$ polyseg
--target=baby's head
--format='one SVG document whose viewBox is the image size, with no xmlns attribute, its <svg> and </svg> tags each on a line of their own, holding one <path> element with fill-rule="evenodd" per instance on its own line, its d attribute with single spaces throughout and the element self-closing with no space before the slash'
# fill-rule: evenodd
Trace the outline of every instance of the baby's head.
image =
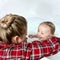
<svg viewBox="0 0 60 60">
<path fill-rule="evenodd" d="M 14 14 L 9 14 L 5 16 L 1 19 L 0 20 L 0 40 L 1 40 L 7 43 L 15 43 L 16 44 L 21 42 L 25 40 L 26 39 L 27 29 L 27 23 L 25 18 L 21 16 Z"/>
<path fill-rule="evenodd" d="M 55 26 L 52 22 L 46 21 L 44 22 L 43 22 L 39 25 L 38 29 L 38 33 L 37 33 L 40 40 L 46 40 L 54 36 L 55 28 Z"/>
</svg>

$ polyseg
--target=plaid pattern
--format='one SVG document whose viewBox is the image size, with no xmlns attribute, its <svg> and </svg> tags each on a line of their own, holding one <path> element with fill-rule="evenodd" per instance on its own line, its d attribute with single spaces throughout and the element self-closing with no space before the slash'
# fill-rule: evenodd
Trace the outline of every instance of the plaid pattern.
<svg viewBox="0 0 60 60">
<path fill-rule="evenodd" d="M 19 44 L 16 45 L 12 44 L 6 44 L 0 41 L 0 60 L 39 60 L 43 57 L 45 56 L 49 56 L 57 53 L 58 52 L 59 44 L 58 42 L 57 44 L 57 38 L 54 38 L 47 40 L 43 42 L 35 41 L 31 43 L 27 44 L 27 42 L 23 42 Z"/>
<path fill-rule="evenodd" d="M 47 56 L 53 55 L 57 53 L 59 48 L 59 43 L 57 42 L 57 38 L 55 37 L 52 38 L 48 40 L 46 40 L 42 42 L 36 41 L 32 42 L 32 49 L 29 48 L 27 51 L 26 58 L 26 60 L 40 60 L 42 57 Z"/>
<path fill-rule="evenodd" d="M 0 53 L 0 60 L 25 60 L 26 53 L 27 49 L 26 51 L 27 47 L 28 44 L 25 42 L 15 45 L 13 44 L 4 44 L 3 42 L 3 45 L 0 41 L 0 48 L 1 46 Z"/>
</svg>

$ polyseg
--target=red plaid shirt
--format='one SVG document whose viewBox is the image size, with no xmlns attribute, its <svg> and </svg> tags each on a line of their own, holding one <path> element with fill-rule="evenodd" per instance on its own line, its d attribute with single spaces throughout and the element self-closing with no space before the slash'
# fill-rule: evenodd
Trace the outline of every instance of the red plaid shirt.
<svg viewBox="0 0 60 60">
<path fill-rule="evenodd" d="M 22 42 L 22 43 L 16 45 L 12 44 L 6 44 L 0 41 L 0 60 L 25 60 L 26 53 L 27 49 L 26 51 L 27 47 L 28 44 L 26 42 Z"/>
<path fill-rule="evenodd" d="M 43 42 L 35 41 L 30 44 L 27 44 L 27 42 L 23 42 L 19 44 L 16 45 L 12 44 L 6 44 L 0 41 L 0 60 L 38 60 L 45 56 L 50 56 L 48 55 L 54 54 L 58 52 L 59 44 L 60 43 L 56 43 L 56 40 L 58 39 L 54 38 L 52 39 L 50 39 Z"/>
<path fill-rule="evenodd" d="M 60 45 L 59 44 L 57 41 L 58 41 L 58 38 L 54 37 L 48 40 L 46 40 L 42 42 L 36 41 L 32 42 L 32 49 L 28 48 L 26 56 L 26 60 L 39 60 L 43 57 L 46 56 L 44 57 L 48 56 L 53 55 L 57 53 Z M 31 47 L 31 46 L 30 45 L 30 47 Z"/>
</svg>

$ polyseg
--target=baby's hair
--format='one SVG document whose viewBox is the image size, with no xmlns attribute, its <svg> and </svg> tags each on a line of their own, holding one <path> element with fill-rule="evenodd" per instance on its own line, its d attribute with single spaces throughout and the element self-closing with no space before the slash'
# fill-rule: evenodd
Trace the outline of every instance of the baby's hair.
<svg viewBox="0 0 60 60">
<path fill-rule="evenodd" d="M 15 35 L 20 36 L 21 36 L 26 33 L 27 25 L 26 19 L 22 16 L 21 16 L 14 14 L 9 14 L 5 16 L 1 19 L 0 20 L 0 40 L 1 40 L 7 43 L 8 42 L 12 43 L 11 42 L 12 37 L 17 36 Z"/>
<path fill-rule="evenodd" d="M 41 24 L 44 24 L 50 27 L 52 35 L 53 34 L 55 33 L 55 26 L 52 22 L 48 21 L 47 21 L 40 23 L 39 27 Z"/>
</svg>

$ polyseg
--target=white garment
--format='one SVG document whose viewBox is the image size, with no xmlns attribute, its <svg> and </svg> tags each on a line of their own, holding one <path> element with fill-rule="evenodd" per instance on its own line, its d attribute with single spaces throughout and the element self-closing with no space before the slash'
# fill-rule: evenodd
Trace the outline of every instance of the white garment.
<svg viewBox="0 0 60 60">
<path fill-rule="evenodd" d="M 51 60 L 46 57 L 43 58 L 39 60 Z"/>
</svg>

